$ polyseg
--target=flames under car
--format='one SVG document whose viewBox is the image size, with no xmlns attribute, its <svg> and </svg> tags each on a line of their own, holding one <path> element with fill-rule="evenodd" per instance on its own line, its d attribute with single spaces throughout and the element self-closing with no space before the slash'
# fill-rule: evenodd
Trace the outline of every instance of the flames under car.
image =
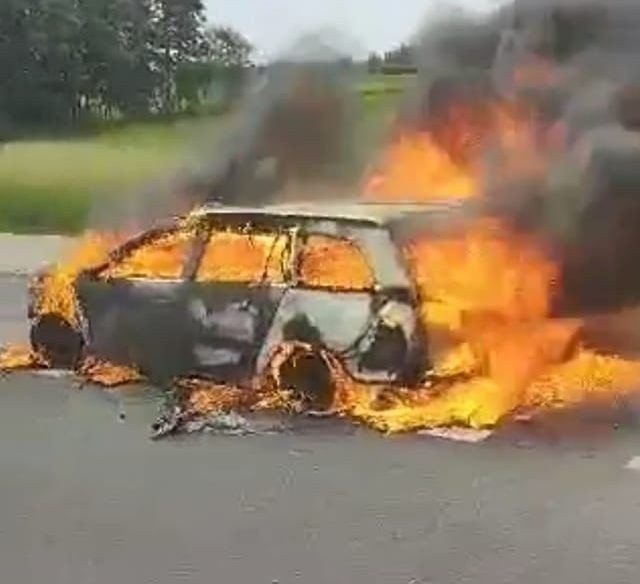
<svg viewBox="0 0 640 584">
<path fill-rule="evenodd" d="M 292 207 L 280 206 L 256 209 L 205 206 L 187 217 L 152 229 L 116 248 L 107 261 L 73 276 L 73 316 L 37 310 L 38 283 L 47 275 L 42 273 L 31 288 L 31 340 L 33 348 L 55 366 L 73 367 L 88 355 L 136 367 L 155 384 L 167 384 L 177 377 L 199 377 L 252 388 L 265 374 L 273 358 L 284 345 L 305 347 L 304 372 L 283 362 L 280 371 L 291 376 L 283 381 L 322 403 L 329 399 L 332 386 L 329 358 L 339 360 L 346 373 L 361 382 L 415 384 L 425 372 L 428 361 L 426 337 L 417 310 L 418 300 L 399 248 L 399 234 L 408 234 L 413 223 L 424 226 L 425 214 L 435 224 L 440 216 L 450 220 L 455 206 L 360 205 L 333 207 L 315 205 Z"/>
</svg>

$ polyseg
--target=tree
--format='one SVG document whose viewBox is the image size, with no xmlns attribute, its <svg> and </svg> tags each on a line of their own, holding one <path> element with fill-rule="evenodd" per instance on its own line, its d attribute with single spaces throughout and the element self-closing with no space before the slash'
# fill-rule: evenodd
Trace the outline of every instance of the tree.
<svg viewBox="0 0 640 584">
<path fill-rule="evenodd" d="M 176 107 L 175 76 L 178 66 L 183 63 L 199 59 L 206 54 L 206 47 L 204 33 L 204 6 L 202 0 L 153 0 L 153 20 L 155 31 L 155 49 L 158 62 L 158 68 L 161 73 L 163 90 L 162 92 L 163 106 L 166 112 Z"/>
<path fill-rule="evenodd" d="M 179 66 L 175 74 L 176 95 L 179 105 L 189 110 L 195 109 L 203 100 L 203 96 L 209 88 L 216 77 L 216 68 L 211 62 L 207 61 L 186 62 Z"/>
<path fill-rule="evenodd" d="M 81 63 L 75 47 L 79 22 L 73 0 L 5 0 L 0 7 L 0 105 L 5 117 L 13 124 L 56 121 L 70 122 L 73 117 L 81 71 Z"/>
<path fill-rule="evenodd" d="M 153 99 L 159 79 L 157 69 L 154 65 L 155 54 L 153 50 L 154 34 L 152 19 L 152 0 L 85 0 L 79 4 L 82 29 L 77 45 L 83 58 L 84 76 L 81 91 L 81 100 L 89 110 L 97 108 L 107 113 L 114 111 L 124 114 L 146 112 Z"/>
<path fill-rule="evenodd" d="M 397 48 L 385 53 L 384 61 L 386 65 L 405 66 L 410 66 L 414 64 L 413 48 L 409 45 L 404 43 Z"/>
<path fill-rule="evenodd" d="M 220 66 L 225 67 L 246 67 L 251 65 L 251 58 L 254 48 L 248 40 L 239 32 L 229 27 L 216 26 L 209 28 L 206 32 L 207 52 L 210 60 Z"/>
<path fill-rule="evenodd" d="M 373 52 L 369 54 L 367 64 L 368 72 L 371 74 L 379 73 L 381 69 L 383 64 L 383 59 L 377 52 Z"/>
<path fill-rule="evenodd" d="M 239 32 L 229 27 L 210 27 L 205 33 L 203 56 L 183 63 L 178 66 L 175 74 L 176 92 L 179 104 L 191 108 L 199 104 L 203 97 L 211 88 L 214 83 L 217 90 L 218 98 L 223 105 L 233 101 L 241 90 L 245 77 L 246 70 L 251 66 L 250 56 L 254 49 L 248 40 Z"/>
<path fill-rule="evenodd" d="M 70 125 L 87 118 L 109 118 L 153 112 L 162 109 L 172 112 L 177 106 L 178 69 L 185 65 L 187 86 L 204 85 L 210 77 L 208 66 L 209 51 L 204 32 L 204 9 L 202 0 L 0 0 L 0 117 L 1 131 L 7 132 L 13 127 L 41 125 Z"/>
</svg>

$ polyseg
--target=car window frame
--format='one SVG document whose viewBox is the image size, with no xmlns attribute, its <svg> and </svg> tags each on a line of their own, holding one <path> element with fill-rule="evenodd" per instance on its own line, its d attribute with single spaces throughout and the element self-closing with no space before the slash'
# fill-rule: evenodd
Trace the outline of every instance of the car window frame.
<svg viewBox="0 0 640 584">
<path fill-rule="evenodd" d="M 89 271 L 88 274 L 94 281 L 107 283 L 116 281 L 182 283 L 188 281 L 197 247 L 198 240 L 200 235 L 194 225 L 173 223 L 153 228 L 129 240 L 110 253 L 107 261 Z M 115 263 L 123 261 L 142 247 L 150 244 L 164 236 L 182 229 L 192 230 L 187 246 L 187 251 L 184 258 L 179 276 L 172 278 L 150 277 L 101 277 L 102 273 Z"/>
<path fill-rule="evenodd" d="M 324 231 L 316 229 L 308 229 L 298 228 L 295 235 L 292 272 L 292 284 L 295 288 L 307 290 L 328 291 L 340 294 L 373 294 L 377 292 L 379 286 L 377 280 L 375 270 L 369 261 L 366 253 L 358 241 L 344 235 L 328 233 Z M 357 289 L 343 288 L 337 288 L 333 286 L 312 285 L 303 281 L 300 275 L 300 263 L 307 240 L 314 236 L 323 237 L 329 239 L 345 242 L 356 248 L 370 272 L 372 279 L 371 287 Z"/>
<path fill-rule="evenodd" d="M 199 245 L 189 278 L 192 282 L 202 285 L 231 285 L 246 286 L 250 288 L 256 288 L 268 286 L 277 287 L 290 287 L 292 282 L 294 247 L 294 229 L 287 227 L 279 228 L 266 226 L 252 222 L 246 222 L 241 226 L 215 216 L 205 218 L 203 227 L 199 235 Z M 282 272 L 283 277 L 282 281 L 276 281 L 270 280 L 265 273 L 259 281 L 233 281 L 211 280 L 198 280 L 198 274 L 209 243 L 212 235 L 215 230 L 221 231 L 226 229 L 236 233 L 274 235 L 278 238 L 282 236 L 288 237 L 287 247 L 289 251 L 288 258 Z"/>
</svg>

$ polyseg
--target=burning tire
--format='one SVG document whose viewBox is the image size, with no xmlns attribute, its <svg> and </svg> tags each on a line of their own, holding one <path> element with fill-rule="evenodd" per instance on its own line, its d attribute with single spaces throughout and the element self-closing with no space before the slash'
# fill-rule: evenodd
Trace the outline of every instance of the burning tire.
<svg viewBox="0 0 640 584">
<path fill-rule="evenodd" d="M 81 360 L 83 348 L 83 339 L 79 332 L 72 327 L 65 319 L 58 315 L 48 314 L 37 318 L 30 331 L 30 340 L 33 350 L 44 358 L 51 367 L 59 369 L 74 369 Z"/>
<path fill-rule="evenodd" d="M 281 390 L 293 392 L 295 399 L 300 400 L 307 410 L 324 411 L 330 410 L 334 402 L 336 390 L 336 382 L 330 365 L 325 357 L 320 352 L 308 348 L 296 347 L 291 350 L 283 361 L 276 366 L 275 377 L 276 384 Z"/>
</svg>

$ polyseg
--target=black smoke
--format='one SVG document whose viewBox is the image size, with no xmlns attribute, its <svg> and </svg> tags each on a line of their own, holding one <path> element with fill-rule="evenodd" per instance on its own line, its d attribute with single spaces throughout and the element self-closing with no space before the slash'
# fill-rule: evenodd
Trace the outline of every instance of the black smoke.
<svg viewBox="0 0 640 584">
<path fill-rule="evenodd" d="M 204 163 L 192 177 L 189 188 L 196 202 L 216 202 L 234 205 L 262 205 L 286 198 L 302 199 L 310 195 L 311 185 L 338 185 L 349 178 L 353 162 L 353 129 L 357 104 L 351 91 L 353 70 L 350 60 L 321 50 L 296 57 L 285 57 L 266 68 L 257 80 L 258 87 L 241 108 L 239 123 L 222 144 L 218 144 L 218 154 Z"/>
<path fill-rule="evenodd" d="M 629 0 L 516 0 L 504 5 L 487 16 L 470 16 L 452 10 L 432 23 L 418 35 L 415 45 L 421 72 L 419 85 L 403 113 L 403 122 L 434 131 L 456 103 L 478 108 L 487 103 L 503 100 L 525 104 L 534 114 L 541 134 L 562 128 L 565 143 L 561 153 L 550 160 L 543 175 L 520 181 L 504 174 L 500 164 L 487 157 L 486 175 L 491 178 L 485 189 L 491 211 L 502 215 L 518 227 L 536 232 L 562 265 L 562 276 L 557 288 L 556 311 L 563 314 L 605 310 L 640 302 L 640 33 L 640 2 Z M 551 74 L 547 79 L 521 80 L 516 74 L 533 61 L 543 64 Z M 453 159 L 461 153 L 451 150 Z"/>
<path fill-rule="evenodd" d="M 143 229 L 169 215 L 180 214 L 202 204 L 258 206 L 281 201 L 357 197 L 357 187 L 365 162 L 356 125 L 361 118 L 356 90 L 359 73 L 350 56 L 357 49 L 349 39 L 331 30 L 303 36 L 271 63 L 253 69 L 247 77 L 243 95 L 218 129 L 194 142 L 188 158 L 176 172 L 171 171 L 143 189 L 125 196 L 100 199 L 93 210 L 91 226 L 101 228 L 129 226 L 135 229 Z"/>
</svg>

